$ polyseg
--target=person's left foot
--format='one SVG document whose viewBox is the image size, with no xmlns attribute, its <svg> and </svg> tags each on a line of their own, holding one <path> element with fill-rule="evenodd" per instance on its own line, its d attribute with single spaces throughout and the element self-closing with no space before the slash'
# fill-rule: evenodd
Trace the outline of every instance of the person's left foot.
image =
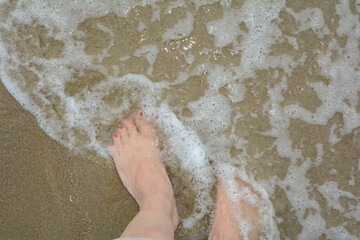
<svg viewBox="0 0 360 240">
<path fill-rule="evenodd" d="M 246 201 L 242 201 L 238 203 L 233 203 L 230 199 L 226 192 L 224 185 L 220 180 L 218 180 L 215 215 L 212 226 L 210 232 L 209 239 L 212 240 L 240 240 L 245 239 L 245 234 L 248 239 L 257 239 L 259 232 L 259 222 L 261 219 L 259 214 L 259 210 L 258 206 L 251 204 Z M 241 211 L 242 222 L 247 224 L 249 228 L 249 233 L 243 233 L 239 227 L 239 223 L 235 216 L 235 208 Z M 239 179 L 236 179 L 240 190 L 243 186 L 243 182 Z M 249 189 L 255 194 L 255 191 L 250 188 Z"/>
<path fill-rule="evenodd" d="M 154 203 L 168 208 L 171 213 L 173 221 L 174 229 L 178 226 L 179 219 L 174 196 L 173 189 L 161 159 L 159 151 L 157 147 L 157 141 L 152 124 L 144 119 L 141 112 L 133 119 L 129 117 L 126 118 L 123 125 L 119 127 L 119 132 L 113 136 L 114 143 L 111 147 L 111 153 L 118 173 L 124 185 L 137 202 L 141 208 L 144 204 L 148 205 Z"/>
</svg>

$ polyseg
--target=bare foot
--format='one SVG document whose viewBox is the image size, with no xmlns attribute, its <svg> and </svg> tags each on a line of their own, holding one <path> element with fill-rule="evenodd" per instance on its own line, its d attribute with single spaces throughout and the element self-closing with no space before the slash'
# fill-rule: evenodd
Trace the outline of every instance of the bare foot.
<svg viewBox="0 0 360 240">
<path fill-rule="evenodd" d="M 140 206 L 140 212 L 143 208 L 150 209 L 161 208 L 169 212 L 172 222 L 173 228 L 176 229 L 179 219 L 172 187 L 165 169 L 163 165 L 157 145 L 157 141 L 152 124 L 144 119 L 141 112 L 132 118 L 126 117 L 122 126 L 119 127 L 119 132 L 113 136 L 114 143 L 111 147 L 111 153 L 114 160 L 117 171 L 124 185 Z"/>
<path fill-rule="evenodd" d="M 252 239 L 257 239 L 259 232 L 259 224 L 260 216 L 258 211 L 258 207 L 246 201 L 240 201 L 240 203 L 233 203 L 230 199 L 227 194 L 224 186 L 222 182 L 218 180 L 217 192 L 216 201 L 216 208 L 215 215 L 209 237 L 210 240 L 229 240 Z M 250 229 L 246 237 L 240 228 L 240 224 L 245 223 L 250 227 Z M 237 181 L 240 189 L 244 187 L 242 182 L 239 178 Z M 241 223 L 234 215 L 239 213 L 241 211 Z"/>
</svg>

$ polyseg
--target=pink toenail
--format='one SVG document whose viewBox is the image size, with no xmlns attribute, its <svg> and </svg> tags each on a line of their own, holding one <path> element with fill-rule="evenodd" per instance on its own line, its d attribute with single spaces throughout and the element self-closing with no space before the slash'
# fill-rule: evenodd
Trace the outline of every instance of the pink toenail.
<svg viewBox="0 0 360 240">
<path fill-rule="evenodd" d="M 114 133 L 114 137 L 117 137 L 119 135 L 115 134 Z"/>
<path fill-rule="evenodd" d="M 142 117 L 143 116 L 143 112 L 140 112 L 140 116 Z"/>
<path fill-rule="evenodd" d="M 126 120 L 129 120 L 129 117 L 125 117 Z"/>
<path fill-rule="evenodd" d="M 123 129 L 125 127 L 121 125 L 120 128 L 121 129 Z"/>
</svg>

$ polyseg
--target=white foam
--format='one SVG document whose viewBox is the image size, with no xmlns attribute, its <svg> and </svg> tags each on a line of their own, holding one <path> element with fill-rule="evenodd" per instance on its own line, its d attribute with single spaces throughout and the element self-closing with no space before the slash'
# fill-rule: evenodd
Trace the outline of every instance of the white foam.
<svg viewBox="0 0 360 240">
<path fill-rule="evenodd" d="M 145 57 L 150 65 L 149 69 L 147 70 L 147 74 L 150 75 L 152 74 L 153 69 L 153 65 L 157 57 L 159 50 L 157 46 L 153 45 L 146 45 L 139 49 L 138 49 L 134 52 L 134 56 L 140 57 L 141 56 Z"/>
<path fill-rule="evenodd" d="M 219 94 L 211 94 L 209 91 L 205 96 L 200 98 L 197 102 L 189 102 L 188 107 L 193 113 L 193 117 L 189 121 L 194 128 L 201 132 L 205 135 L 210 136 L 210 135 L 215 136 L 224 131 L 229 127 L 231 119 L 231 108 L 229 102 L 227 98 Z"/>
<path fill-rule="evenodd" d="M 360 126 L 360 115 L 356 110 L 360 88 L 359 59 L 358 39 L 360 34 L 358 16 L 351 14 L 348 2 L 342 1 L 335 7 L 340 19 L 337 35 L 347 36 L 346 46 L 342 49 L 334 37 L 330 42 L 328 51 L 319 53 L 316 60 L 323 76 L 331 80 L 328 85 L 318 82 L 308 82 L 322 103 L 313 113 L 297 104 L 282 106 L 284 92 L 288 89 L 287 76 L 292 76 L 292 70 L 307 60 L 306 53 L 297 62 L 290 55 L 270 56 L 271 46 L 286 38 L 296 51 L 299 47 L 296 37 L 284 36 L 275 22 L 282 9 L 293 15 L 299 24 L 299 31 L 311 29 L 321 38 L 330 32 L 324 20 L 324 13 L 318 8 L 307 9 L 296 13 L 285 6 L 285 1 L 268 2 L 260 1 L 246 1 L 240 9 L 232 9 L 230 1 L 221 1 L 224 8 L 224 17 L 206 24 L 207 32 L 215 37 L 215 45 L 201 51 L 203 57 L 212 53 L 221 53 L 219 48 L 229 46 L 234 53 L 241 53 L 241 66 L 222 66 L 205 61 L 193 66 L 197 59 L 189 50 L 197 43 L 194 39 L 189 39 L 189 45 L 174 49 L 184 56 L 186 61 L 193 68 L 177 73 L 178 77 L 172 84 L 164 80 L 156 83 L 143 75 L 130 74 L 119 78 L 112 78 L 104 66 L 93 64 L 110 55 L 108 50 L 113 44 L 113 40 L 98 56 L 90 56 L 85 53 L 85 45 L 80 41 L 74 41 L 74 37 L 81 39 L 86 34 L 77 30 L 78 24 L 90 17 L 101 17 L 112 11 L 122 18 L 136 5 L 152 5 L 152 21 L 160 20 L 160 7 L 153 1 L 132 1 L 74 2 L 69 0 L 58 2 L 41 2 L 19 1 L 15 9 L 0 25 L 2 31 L 16 31 L 14 23 L 42 25 L 49 29 L 49 36 L 64 42 L 65 47 L 60 57 L 48 60 L 38 57 L 21 62 L 15 45 L 0 42 L 0 77 L 6 88 L 23 106 L 35 115 L 42 129 L 50 136 L 75 151 L 94 151 L 104 157 L 109 158 L 105 143 L 98 139 L 96 123 L 106 125 L 128 113 L 134 103 L 139 103 L 165 136 L 165 152 L 173 157 L 165 160 L 168 164 L 180 167 L 195 179 L 191 186 L 197 195 L 194 212 L 183 221 L 185 227 L 190 228 L 207 214 L 213 203 L 209 192 L 215 183 L 214 172 L 219 176 L 220 171 L 233 201 L 245 200 L 252 203 L 260 202 L 264 227 L 264 235 L 271 239 L 279 238 L 274 218 L 274 210 L 268 195 L 274 193 L 275 184 L 283 188 L 303 229 L 298 239 L 319 238 L 323 232 L 329 237 L 356 239 L 342 226 L 326 228 L 326 221 L 321 217 L 319 203 L 310 197 L 308 191 L 313 187 L 306 175 L 308 168 L 323 163 L 326 149 L 321 143 L 316 143 L 317 159 L 304 159 L 301 149 L 293 148 L 288 128 L 292 119 L 300 119 L 308 123 L 325 125 L 338 111 L 343 114 L 344 126 L 335 132 L 339 125 L 335 124 L 331 127 L 329 142 L 336 145 L 342 137 Z M 242 80 L 256 77 L 256 70 L 283 69 L 287 75 L 272 87 L 267 86 L 269 99 L 263 106 L 259 106 L 263 114 L 269 117 L 271 129 L 260 134 L 275 137 L 274 145 L 279 157 L 290 158 L 291 164 L 284 180 L 273 175 L 266 183 L 258 183 L 244 170 L 249 157 L 246 152 L 249 141 L 234 135 L 236 122 L 242 121 L 243 115 L 233 105 L 243 101 L 248 92 Z M 186 106 L 192 113 L 192 117 L 180 117 L 174 113 L 185 106 L 169 107 L 162 95 L 164 90 L 200 74 L 207 74 L 206 80 L 208 87 L 202 97 Z M 65 92 L 66 81 L 71 83 L 74 69 L 79 71 L 90 70 L 101 72 L 107 79 L 89 90 L 85 89 L 73 96 L 68 96 Z M 188 10 L 185 18 L 180 20 L 162 35 L 163 41 L 177 40 L 190 35 L 193 29 L 194 17 Z M 360 201 L 357 197 L 343 190 L 334 182 L 328 182 L 318 188 L 332 208 L 344 211 L 338 199 L 343 196 Z M 123 62 L 133 56 L 146 58 L 150 66 L 146 73 L 151 76 L 160 46 L 147 45 L 118 60 Z M 21 65 L 34 72 L 40 79 L 35 88 L 28 92 L 22 89 L 25 79 L 17 81 L 11 77 L 10 71 L 18 72 Z M 120 86 L 130 94 L 128 98 L 118 96 L 118 107 L 109 107 L 101 98 L 112 94 Z M 54 110 L 49 111 L 54 115 L 50 118 L 44 110 L 54 104 L 48 96 L 59 96 L 62 112 L 59 119 Z M 241 191 L 236 187 L 235 176 L 240 178 L 260 193 L 258 198 L 248 189 Z M 360 207 L 358 203 L 343 215 L 359 221 Z M 183 0 L 170 3 L 165 12 L 170 14 L 177 6 L 187 6 Z M 73 128 L 88 136 L 87 143 L 75 136 Z M 232 146 L 242 150 L 234 159 L 230 155 L 230 150 Z M 113 37 L 111 30 L 101 25 L 96 27 Z M 239 226 L 244 233 L 248 230 L 249 223 L 241 222 Z M 143 32 L 147 26 L 141 21 L 135 30 Z M 29 94 L 36 95 L 45 106 L 39 106 Z M 310 208 L 317 210 L 304 219 L 305 211 Z M 195 1 L 196 9 L 210 1 Z M 355 175 L 352 171 L 349 185 L 355 185 Z M 248 32 L 241 31 L 239 27 L 240 22 L 246 25 Z M 339 53 L 339 60 L 332 61 L 332 52 Z M 220 94 L 221 87 L 227 91 L 228 97 Z M 30 62 L 40 65 L 42 69 L 29 66 Z M 255 118 L 260 115 L 252 111 L 251 116 Z M 360 160 L 355 171 L 360 171 Z M 214 166 L 210 166 L 209 160 L 214 161 Z M 40 44 L 34 38 L 33 45 Z M 242 167 L 234 168 L 234 162 Z M 115 74 L 120 70 L 114 66 Z M 337 171 L 333 174 L 344 174 Z"/>
<path fill-rule="evenodd" d="M 255 1 L 247 1 L 242 8 L 242 17 L 244 22 L 249 29 L 249 33 L 245 35 L 241 43 L 240 49 L 242 50 L 241 66 L 241 70 L 244 74 L 249 71 L 252 72 L 256 69 L 266 69 L 266 68 L 279 66 L 283 67 L 282 60 L 269 59 L 270 47 L 273 44 L 281 37 L 281 33 L 277 25 L 271 23 L 271 20 L 275 19 L 278 15 L 280 10 L 284 5 L 284 1 L 279 1 L 275 3 L 266 3 Z"/>
<path fill-rule="evenodd" d="M 184 125 L 169 108 L 167 105 L 163 104 L 159 108 L 151 109 L 145 109 L 146 112 L 151 114 L 160 128 L 167 136 L 167 143 L 166 147 L 169 152 L 177 156 L 177 160 L 176 165 L 179 165 L 196 179 L 195 191 L 197 195 L 194 212 L 192 215 L 183 220 L 184 227 L 189 228 L 193 227 L 196 222 L 198 221 L 208 213 L 208 206 L 214 204 L 210 196 L 210 188 L 214 183 L 214 177 L 206 153 L 205 147 L 200 140 L 196 132 Z"/>
<path fill-rule="evenodd" d="M 165 11 L 165 13 L 170 14 L 172 13 L 172 10 L 178 8 L 176 7 L 180 7 L 186 5 L 184 1 L 185 0 L 180 0 L 176 1 L 170 2 L 168 7 Z"/>
<path fill-rule="evenodd" d="M 315 162 L 316 166 L 319 166 L 323 161 L 323 157 L 324 153 L 323 144 L 317 143 L 316 146 L 317 154 Z"/>
<path fill-rule="evenodd" d="M 351 219 L 352 218 L 357 220 L 355 221 L 360 221 L 360 198 L 347 191 L 344 191 L 338 188 L 338 184 L 337 182 L 329 181 L 318 187 L 319 192 L 324 196 L 327 202 L 328 206 L 339 211 L 339 212 L 343 213 L 344 216 Z M 348 211 L 345 211 L 345 210 L 340 203 L 340 197 L 345 197 L 347 198 L 356 200 L 356 205 L 349 205 L 349 207 Z"/>
<path fill-rule="evenodd" d="M 207 67 L 206 72 L 208 73 L 207 80 L 209 87 L 212 91 L 218 91 L 218 89 L 234 81 L 234 77 L 233 72 L 232 70 L 226 67 L 215 64 L 205 66 Z"/>
<path fill-rule="evenodd" d="M 222 19 L 218 20 L 211 21 L 206 24 L 207 29 L 209 34 L 214 35 L 215 39 L 215 45 L 218 47 L 224 47 L 232 43 L 235 43 L 236 39 L 240 34 L 241 32 L 239 28 L 239 24 L 243 21 L 242 20 L 238 15 L 237 11 L 226 8 L 225 11 L 224 17 Z"/>
<path fill-rule="evenodd" d="M 146 26 L 141 20 L 138 26 L 137 30 L 140 32 L 144 31 L 146 28 Z"/>
<path fill-rule="evenodd" d="M 169 29 L 162 35 L 163 41 L 167 41 L 175 39 L 179 39 L 183 38 L 187 36 L 192 32 L 193 28 L 194 17 L 193 16 L 190 12 L 187 12 L 186 17 L 186 19 L 182 19 L 177 22 L 171 29 Z"/>
<path fill-rule="evenodd" d="M 330 239 L 336 239 L 353 240 L 358 240 L 359 238 L 359 237 L 349 233 L 344 226 L 340 225 L 341 226 L 336 226 L 330 227 L 330 228 L 325 230 L 326 236 Z"/>
<path fill-rule="evenodd" d="M 342 139 L 340 138 L 338 138 L 335 132 L 334 132 L 337 126 L 337 124 L 335 124 L 331 127 L 330 131 L 329 138 L 328 142 L 333 145 L 337 143 Z"/>
<path fill-rule="evenodd" d="M 316 33 L 317 33 L 319 37 L 323 38 L 325 33 L 326 34 L 330 34 L 330 32 L 325 22 L 322 10 L 318 8 L 308 8 L 299 12 L 295 12 L 291 9 L 287 8 L 287 11 L 294 17 L 298 24 L 298 28 L 297 32 L 305 31 L 311 29 Z"/>
<path fill-rule="evenodd" d="M 245 97 L 246 92 L 247 90 L 245 86 L 241 83 L 239 82 L 235 82 L 237 83 L 229 83 L 231 84 L 227 85 L 227 89 L 229 93 L 229 97 L 232 102 L 234 103 L 238 103 L 242 101 Z"/>
<path fill-rule="evenodd" d="M 286 189 L 286 193 L 287 197 L 290 202 L 296 209 L 296 214 L 301 225 L 303 226 L 302 231 L 298 237 L 301 239 L 315 239 L 319 238 L 325 229 L 326 224 L 324 220 L 320 214 L 320 207 L 317 201 L 309 197 L 307 188 L 311 187 L 309 181 L 306 177 L 306 173 L 310 166 L 312 161 L 308 160 L 303 162 L 302 166 L 290 166 L 285 180 L 279 185 L 284 189 Z M 306 208 L 316 209 L 316 213 L 305 218 L 304 219 Z"/>
</svg>

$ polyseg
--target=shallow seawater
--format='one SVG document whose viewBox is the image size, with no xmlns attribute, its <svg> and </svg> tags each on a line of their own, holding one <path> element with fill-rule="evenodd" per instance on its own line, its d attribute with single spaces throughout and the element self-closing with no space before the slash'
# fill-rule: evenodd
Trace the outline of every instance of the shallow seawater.
<svg viewBox="0 0 360 240">
<path fill-rule="evenodd" d="M 216 176 L 225 180 L 233 199 L 252 201 L 256 198 L 237 191 L 232 184 L 233 177 L 239 177 L 256 191 L 263 218 L 262 239 L 360 239 L 360 205 L 360 1 L 288 1 L 133 1 L 126 3 L 107 1 L 91 3 L 67 1 L 54 2 L 4 1 L 0 3 L 1 69 L 1 80 L 11 94 L 27 109 L 35 115 L 41 128 L 51 137 L 78 154 L 95 153 L 111 162 L 108 150 L 112 135 L 124 117 L 140 108 L 156 126 L 164 160 L 173 182 L 179 207 L 182 228 L 189 237 L 193 229 L 206 233 L 212 221 Z"/>
</svg>

